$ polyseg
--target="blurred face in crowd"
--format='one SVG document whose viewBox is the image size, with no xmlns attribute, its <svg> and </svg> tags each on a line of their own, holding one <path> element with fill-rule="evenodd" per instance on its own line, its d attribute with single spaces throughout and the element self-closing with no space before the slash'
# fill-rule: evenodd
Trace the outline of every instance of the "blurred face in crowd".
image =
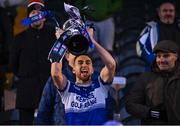
<svg viewBox="0 0 180 126">
<path fill-rule="evenodd" d="M 85 84 L 90 82 L 91 80 L 91 75 L 92 75 L 94 71 L 92 63 L 92 61 L 89 56 L 85 55 L 81 55 L 77 57 L 76 57 L 74 61 L 73 70 L 73 72 L 76 76 L 76 82 L 80 84 L 83 84 L 81 83 Z"/>
<path fill-rule="evenodd" d="M 46 19 L 42 19 L 42 20 L 32 23 L 31 26 L 33 28 L 39 29 L 43 28 L 45 20 Z M 29 17 L 31 17 L 40 13 L 42 11 L 34 10 L 30 12 Z"/>
<path fill-rule="evenodd" d="M 166 24 L 170 24 L 174 23 L 175 17 L 176 14 L 174 5 L 171 3 L 163 3 L 160 7 L 158 11 L 158 14 L 161 21 Z"/>
<path fill-rule="evenodd" d="M 160 70 L 170 70 L 175 67 L 176 62 L 178 57 L 178 54 L 177 53 L 163 52 L 157 52 L 156 57 L 156 61 L 157 65 Z"/>
<path fill-rule="evenodd" d="M 122 85 L 115 83 L 111 85 L 116 91 L 118 91 L 123 88 Z"/>
</svg>

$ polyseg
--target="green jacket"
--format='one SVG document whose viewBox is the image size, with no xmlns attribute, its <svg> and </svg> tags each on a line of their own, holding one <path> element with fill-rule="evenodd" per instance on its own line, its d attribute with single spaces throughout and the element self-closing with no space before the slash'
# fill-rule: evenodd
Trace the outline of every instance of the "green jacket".
<svg viewBox="0 0 180 126">
<path fill-rule="evenodd" d="M 88 5 L 89 7 L 93 9 L 93 11 L 87 11 L 86 10 L 85 15 L 88 20 L 98 21 L 101 21 L 106 19 L 110 17 L 116 12 L 119 10 L 120 10 L 122 4 L 122 0 L 71 0 L 72 4 L 81 10 L 84 7 Z"/>
</svg>

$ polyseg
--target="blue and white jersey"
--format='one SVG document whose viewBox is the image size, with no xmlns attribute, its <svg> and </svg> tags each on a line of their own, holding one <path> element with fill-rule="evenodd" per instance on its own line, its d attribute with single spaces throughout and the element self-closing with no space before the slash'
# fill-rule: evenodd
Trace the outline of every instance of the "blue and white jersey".
<svg viewBox="0 0 180 126">
<path fill-rule="evenodd" d="M 109 85 L 103 83 L 99 76 L 98 78 L 87 86 L 83 85 L 79 86 L 74 83 L 68 81 L 68 83 L 64 91 L 61 92 L 62 101 L 65 106 L 66 120 L 68 125 L 81 125 L 102 124 L 106 122 L 107 121 L 107 117 L 106 100 L 108 96 Z"/>
</svg>

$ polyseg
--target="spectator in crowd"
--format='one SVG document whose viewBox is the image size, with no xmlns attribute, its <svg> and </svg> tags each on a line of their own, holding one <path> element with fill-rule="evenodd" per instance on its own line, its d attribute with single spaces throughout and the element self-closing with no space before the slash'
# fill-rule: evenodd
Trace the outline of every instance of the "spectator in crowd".
<svg viewBox="0 0 180 126">
<path fill-rule="evenodd" d="M 0 7 L 4 7 L 2 8 L 8 7 L 20 5 L 26 5 L 27 4 L 26 0 L 1 0 L 0 3 Z"/>
<path fill-rule="evenodd" d="M 29 28 L 16 36 L 15 37 L 12 47 L 10 55 L 10 65 L 13 71 L 14 75 L 18 77 L 19 79 L 17 83 L 16 109 L 19 109 L 20 116 L 20 120 L 21 124 L 33 124 L 34 116 L 34 112 L 35 110 L 38 106 L 42 91 L 44 87 L 44 85 L 50 75 L 51 63 L 47 60 L 48 54 L 56 39 L 54 34 L 55 32 L 55 28 L 49 27 L 45 22 L 46 18 L 38 21 L 31 24 Z M 27 13 L 28 11 L 28 17 L 31 17 L 38 14 L 45 9 L 45 6 L 43 1 L 39 0 L 30 0 L 28 6 Z"/>
<path fill-rule="evenodd" d="M 65 125 L 66 123 L 65 117 L 64 104 L 63 106 L 62 101 L 60 95 L 59 95 L 56 87 L 55 86 L 53 82 L 52 77 L 49 77 L 49 78 L 46 83 L 42 94 L 37 113 L 37 117 L 35 123 L 35 124 L 40 125 Z"/>
<path fill-rule="evenodd" d="M 109 51 L 113 51 L 114 38 L 115 32 L 115 26 L 113 16 L 116 12 L 120 10 L 122 4 L 122 0 L 97 0 L 74 0 L 76 1 L 70 0 L 65 0 L 68 2 L 72 4 L 81 10 L 82 14 L 84 14 L 88 23 L 93 23 L 95 28 L 95 38 L 105 49 Z M 88 7 L 88 8 L 85 7 L 89 6 Z"/>
<path fill-rule="evenodd" d="M 93 29 L 91 28 L 87 30 L 89 34 L 91 38 L 91 39 L 95 46 L 95 49 L 102 59 L 104 61 L 105 67 L 101 70 L 100 75 L 97 79 L 92 81 L 91 77 L 94 71 L 91 58 L 88 54 L 84 54 L 76 56 L 73 63 L 73 68 L 72 72 L 74 73 L 76 78 L 76 82 L 70 82 L 68 78 L 68 77 L 63 74 L 62 73 L 62 62 L 58 63 L 52 63 L 51 70 L 52 80 L 53 78 L 54 83 L 58 89 L 59 94 L 60 93 L 65 109 L 65 115 L 66 121 L 68 125 L 78 125 L 85 124 L 83 125 L 94 124 L 102 124 L 106 122 L 107 120 L 106 99 L 108 95 L 109 84 L 111 84 L 114 76 L 115 70 L 115 61 L 111 55 L 101 46 L 97 43 L 93 37 Z"/>
<path fill-rule="evenodd" d="M 109 97 L 110 99 L 108 107 L 109 105 L 109 119 L 112 120 L 120 121 L 120 106 L 121 108 L 120 98 L 122 97 L 121 94 L 121 89 L 123 89 L 125 87 L 126 83 L 126 79 L 125 77 L 115 76 L 113 80 L 112 84 L 109 90 Z"/>
<path fill-rule="evenodd" d="M 64 107 L 62 103 L 61 98 L 53 82 L 52 77 L 49 77 L 49 78 L 45 85 L 40 102 L 39 104 L 37 116 L 37 120 L 36 124 L 41 125 L 43 124 L 48 125 L 55 125 L 53 124 L 60 125 L 64 125 L 66 124 L 65 117 Z M 64 74 L 70 78 L 68 79 L 74 82 L 75 80 L 75 78 L 72 72 L 71 73 L 72 68 L 70 66 L 72 66 L 73 61 L 75 56 L 68 52 L 67 52 L 64 59 L 63 60 L 63 70 L 62 68 L 63 74 Z M 67 64 L 69 63 L 69 65 Z M 68 63 L 67 62 L 68 60 Z"/>
<path fill-rule="evenodd" d="M 128 112 L 134 116 L 141 119 L 141 123 L 144 124 L 180 124 L 180 108 L 179 110 L 180 103 L 179 99 L 180 93 L 180 66 L 178 54 L 179 51 L 176 43 L 170 40 L 164 40 L 157 43 L 153 50 L 156 56 L 156 58 L 152 67 L 152 72 L 146 72 L 141 75 L 137 81 L 137 82 L 132 88 L 127 96 L 126 107 Z"/>
<path fill-rule="evenodd" d="M 5 65 L 7 67 L 9 56 L 9 50 L 13 40 L 14 35 L 13 28 L 15 20 L 17 13 L 16 9 L 18 5 L 22 5 L 26 4 L 25 0 L 0 0 L 0 31 L 0 57 L 1 57 L 0 61 L 0 65 Z"/>
<path fill-rule="evenodd" d="M 56 19 L 58 22 L 61 27 L 65 21 L 68 20 L 68 16 L 65 12 L 64 14 L 64 2 L 66 1 L 62 0 L 44 0 L 47 10 L 48 10 L 52 11 L 55 15 Z M 52 21 L 49 21 L 49 23 L 52 23 Z"/>
<path fill-rule="evenodd" d="M 180 24 L 176 17 L 176 10 L 175 6 L 172 2 L 168 1 L 164 1 L 166 2 L 161 3 L 158 9 L 158 19 L 155 20 L 147 23 L 147 25 L 143 30 L 141 33 L 141 34 L 137 43 L 136 50 L 137 48 L 137 54 L 144 59 L 147 64 L 147 70 L 149 70 L 150 66 L 155 58 L 155 54 L 152 51 L 155 46 L 157 43 L 158 42 L 162 40 L 173 40 L 180 48 L 180 41 L 179 43 L 180 37 Z M 171 44 L 170 42 L 169 44 Z"/>
<path fill-rule="evenodd" d="M 3 99 L 2 99 L 4 95 L 3 96 L 4 90 L 4 86 L 5 78 L 3 73 L 0 69 L 0 112 L 3 111 L 4 107 L 3 109 Z"/>
</svg>

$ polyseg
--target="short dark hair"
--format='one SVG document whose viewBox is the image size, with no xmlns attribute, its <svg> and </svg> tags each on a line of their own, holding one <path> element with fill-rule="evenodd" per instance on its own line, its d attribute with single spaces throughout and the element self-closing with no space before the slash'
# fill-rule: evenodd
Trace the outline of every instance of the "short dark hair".
<svg viewBox="0 0 180 126">
<path fill-rule="evenodd" d="M 83 55 L 87 56 L 92 60 L 91 56 L 87 53 L 83 53 L 85 54 L 76 55 L 74 59 L 74 63 L 78 57 Z"/>
</svg>

